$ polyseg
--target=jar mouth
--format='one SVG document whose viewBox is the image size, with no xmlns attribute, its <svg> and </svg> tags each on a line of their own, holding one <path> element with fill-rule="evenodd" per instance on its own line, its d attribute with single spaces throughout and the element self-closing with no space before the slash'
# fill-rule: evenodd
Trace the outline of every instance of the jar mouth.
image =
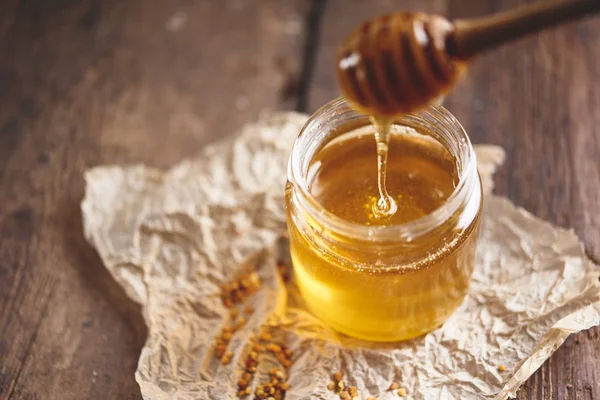
<svg viewBox="0 0 600 400">
<path fill-rule="evenodd" d="M 383 225 L 366 225 L 346 220 L 325 209 L 310 192 L 309 168 L 314 157 L 327 143 L 349 131 L 345 129 L 340 132 L 340 127 L 354 124 L 358 127 L 370 124 L 369 117 L 353 109 L 347 100 L 340 97 L 329 102 L 316 111 L 308 120 L 294 143 L 288 166 L 288 181 L 298 189 L 297 204 L 315 220 L 319 220 L 324 227 L 344 236 L 361 240 L 379 241 L 384 240 L 401 240 L 410 241 L 432 231 L 446 222 L 464 206 L 473 192 L 477 179 L 476 157 L 467 133 L 455 117 L 442 106 L 432 105 L 418 111 L 393 118 L 393 124 L 412 128 L 421 133 L 425 131 L 444 146 L 455 159 L 458 176 L 458 182 L 453 191 L 443 204 L 428 214 L 406 223 Z"/>
</svg>

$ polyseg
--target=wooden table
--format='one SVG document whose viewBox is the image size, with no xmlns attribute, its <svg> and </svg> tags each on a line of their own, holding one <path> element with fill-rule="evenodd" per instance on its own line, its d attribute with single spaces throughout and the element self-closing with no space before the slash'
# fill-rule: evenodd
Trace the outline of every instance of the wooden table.
<svg viewBox="0 0 600 400">
<path fill-rule="evenodd" d="M 368 16 L 398 9 L 430 11 L 462 18 L 516 6 L 524 0 L 332 0 L 324 1 L 285 0 L 3 0 L 0 4 L 0 399 L 136 399 L 141 397 L 133 375 L 146 332 L 138 306 L 128 299 L 103 267 L 97 255 L 83 239 L 79 207 L 84 187 L 82 173 L 86 167 L 108 163 L 141 162 L 164 168 L 255 119 L 262 109 L 297 109 L 311 112 L 338 93 L 332 74 L 335 46 L 351 28 Z M 479 59 L 447 103 L 477 143 L 496 143 L 507 149 L 508 159 L 496 178 L 497 191 L 542 218 L 575 229 L 593 259 L 600 260 L 600 20 L 596 19 L 547 32 Z M 571 337 L 520 391 L 520 399 L 600 399 L 600 330 L 594 329 Z"/>
</svg>

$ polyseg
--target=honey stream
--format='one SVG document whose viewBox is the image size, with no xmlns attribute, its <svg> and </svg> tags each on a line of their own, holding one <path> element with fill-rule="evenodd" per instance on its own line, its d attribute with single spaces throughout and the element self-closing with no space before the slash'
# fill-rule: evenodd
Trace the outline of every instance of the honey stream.
<svg viewBox="0 0 600 400">
<path fill-rule="evenodd" d="M 374 127 L 374 134 L 376 142 L 377 162 L 377 179 L 379 195 L 379 199 L 373 206 L 373 213 L 376 218 L 388 218 L 394 215 L 398 208 L 396 203 L 392 196 L 390 196 L 387 190 L 386 180 L 387 172 L 387 165 L 391 124 L 391 120 L 387 118 L 379 118 L 371 117 L 371 121 Z"/>
</svg>

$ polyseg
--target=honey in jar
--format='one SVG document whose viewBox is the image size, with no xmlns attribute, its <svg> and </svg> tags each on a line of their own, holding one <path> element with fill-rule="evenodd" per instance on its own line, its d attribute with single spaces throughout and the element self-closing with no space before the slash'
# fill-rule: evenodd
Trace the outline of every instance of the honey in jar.
<svg viewBox="0 0 600 400">
<path fill-rule="evenodd" d="M 388 215 L 377 215 L 377 203 L 380 199 L 376 145 L 373 126 L 369 118 L 354 111 L 345 100 L 338 99 L 321 108 L 308 122 L 295 142 L 290 159 L 286 197 L 291 254 L 297 283 L 310 311 L 338 331 L 357 338 L 379 341 L 393 341 L 411 338 L 432 330 L 443 324 L 460 304 L 467 292 L 473 267 L 482 197 L 473 149 L 466 134 L 458 122 L 442 107 L 434 106 L 393 118 L 389 132 L 386 189 L 396 208 Z"/>
</svg>

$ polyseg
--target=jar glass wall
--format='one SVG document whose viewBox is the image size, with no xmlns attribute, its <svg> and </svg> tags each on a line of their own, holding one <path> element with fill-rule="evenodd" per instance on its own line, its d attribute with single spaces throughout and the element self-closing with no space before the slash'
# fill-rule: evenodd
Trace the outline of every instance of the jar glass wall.
<svg viewBox="0 0 600 400">
<path fill-rule="evenodd" d="M 311 117 L 294 143 L 289 165 L 286 201 L 291 254 L 297 283 L 308 306 L 314 314 L 338 331 L 359 338 L 378 341 L 403 340 L 423 334 L 443 324 L 460 304 L 467 292 L 473 267 L 482 200 L 481 186 L 476 166 L 475 155 L 467 135 L 456 119 L 443 107 L 433 106 L 395 119 L 391 135 L 413 135 L 415 139 L 443 147 L 452 158 L 457 178 L 453 191 L 439 207 L 416 219 L 400 224 L 369 225 L 353 222 L 326 209 L 311 193 L 315 160 L 327 153 L 327 147 L 342 140 L 352 140 L 371 128 L 368 117 L 355 112 L 344 99 L 337 99 L 324 106 Z M 387 180 L 393 180 L 395 175 L 389 174 Z M 395 157 L 391 148 L 389 157 Z"/>
</svg>

